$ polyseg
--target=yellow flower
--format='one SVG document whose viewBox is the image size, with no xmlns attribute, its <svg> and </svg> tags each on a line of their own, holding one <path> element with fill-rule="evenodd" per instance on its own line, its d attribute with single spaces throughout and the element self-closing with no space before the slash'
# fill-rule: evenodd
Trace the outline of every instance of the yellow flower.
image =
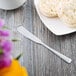
<svg viewBox="0 0 76 76">
<path fill-rule="evenodd" d="M 12 64 L 8 67 L 7 67 L 0 69 L 0 76 L 28 76 L 28 74 L 26 68 L 22 67 L 17 60 L 12 60 Z"/>
</svg>

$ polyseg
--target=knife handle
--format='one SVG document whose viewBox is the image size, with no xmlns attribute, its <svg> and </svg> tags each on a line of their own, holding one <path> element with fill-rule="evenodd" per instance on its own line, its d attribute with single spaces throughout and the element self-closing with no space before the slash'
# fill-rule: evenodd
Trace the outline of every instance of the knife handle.
<svg viewBox="0 0 76 76">
<path fill-rule="evenodd" d="M 63 60 L 68 63 L 71 63 L 72 61 L 73 60 L 69 58 L 55 50 L 51 48 L 42 42 L 41 44 L 48 49 L 59 57 Z"/>
</svg>

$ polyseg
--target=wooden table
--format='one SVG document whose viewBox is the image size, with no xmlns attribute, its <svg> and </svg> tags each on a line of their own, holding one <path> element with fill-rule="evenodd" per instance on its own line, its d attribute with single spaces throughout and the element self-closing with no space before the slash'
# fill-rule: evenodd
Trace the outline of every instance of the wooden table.
<svg viewBox="0 0 76 76">
<path fill-rule="evenodd" d="M 28 73 L 29 71 L 29 76 L 76 76 L 76 33 L 70 34 L 71 35 L 61 36 L 56 36 L 51 32 L 47 29 L 41 21 L 35 9 L 34 5 L 33 0 L 28 0 L 21 8 L 14 10 L 10 11 L 0 10 L 0 18 L 1 18 L 5 19 L 6 23 L 6 24 L 11 30 L 12 31 L 17 31 L 16 28 L 17 26 L 22 25 L 35 35 L 38 37 L 45 43 L 49 46 L 55 49 L 60 52 L 69 57 L 73 60 L 71 64 L 68 64 L 49 51 L 49 50 L 42 46 L 34 43 L 31 41 L 27 39 L 18 33 L 18 32 L 14 34 L 12 34 L 11 38 L 18 38 L 22 40 L 16 43 L 14 43 L 15 50 L 14 48 L 13 51 L 13 56 L 16 57 L 19 53 L 23 52 L 23 56 L 20 61 L 21 61 L 21 64 L 27 67 Z"/>
</svg>

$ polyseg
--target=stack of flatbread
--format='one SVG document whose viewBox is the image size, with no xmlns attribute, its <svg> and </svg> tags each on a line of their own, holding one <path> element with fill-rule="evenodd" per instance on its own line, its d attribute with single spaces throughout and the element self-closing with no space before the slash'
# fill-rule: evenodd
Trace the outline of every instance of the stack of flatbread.
<svg viewBox="0 0 76 76">
<path fill-rule="evenodd" d="M 64 21 L 62 22 L 66 23 L 71 27 L 76 27 L 76 0 L 39 0 L 39 9 L 40 11 L 44 16 L 54 18 L 55 17 L 59 17 L 61 21 Z"/>
</svg>

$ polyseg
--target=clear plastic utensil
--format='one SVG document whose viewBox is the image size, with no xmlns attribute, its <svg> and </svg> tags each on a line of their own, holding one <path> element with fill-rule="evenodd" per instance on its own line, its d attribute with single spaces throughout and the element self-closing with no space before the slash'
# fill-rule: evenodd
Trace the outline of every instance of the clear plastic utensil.
<svg viewBox="0 0 76 76">
<path fill-rule="evenodd" d="M 64 55 L 55 50 L 48 46 L 44 43 L 38 38 L 34 35 L 31 33 L 26 29 L 22 26 L 20 26 L 17 28 L 18 32 L 19 32 L 24 36 L 29 39 L 37 43 L 42 45 L 48 49 L 56 55 L 62 59 L 66 62 L 69 63 L 71 63 L 72 60 Z"/>
</svg>

